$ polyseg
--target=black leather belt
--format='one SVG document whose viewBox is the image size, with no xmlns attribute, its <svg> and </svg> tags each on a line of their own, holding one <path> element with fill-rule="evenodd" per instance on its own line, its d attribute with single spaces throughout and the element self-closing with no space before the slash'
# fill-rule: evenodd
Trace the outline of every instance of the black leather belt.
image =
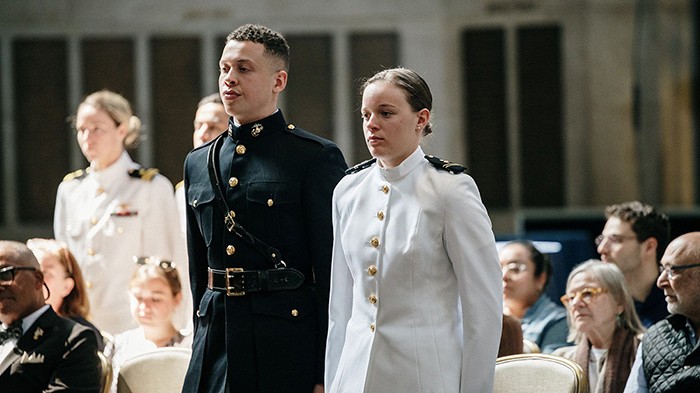
<svg viewBox="0 0 700 393">
<path fill-rule="evenodd" d="M 299 287 L 303 284 L 305 279 L 303 274 L 296 270 L 291 268 L 280 268 L 264 270 L 244 270 L 240 268 L 229 268 L 222 270 L 208 268 L 208 288 L 215 291 L 225 292 L 229 296 L 242 296 L 249 292 L 288 290 L 295 289 Z"/>
</svg>

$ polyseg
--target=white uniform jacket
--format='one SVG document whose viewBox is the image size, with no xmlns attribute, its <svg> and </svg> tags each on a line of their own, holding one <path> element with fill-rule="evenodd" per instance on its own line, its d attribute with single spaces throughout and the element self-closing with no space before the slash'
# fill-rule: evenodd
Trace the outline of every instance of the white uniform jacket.
<svg viewBox="0 0 700 393">
<path fill-rule="evenodd" d="M 473 178 L 465 174 L 453 174 L 428 163 L 420 147 L 397 168 L 383 169 L 376 164 L 343 178 L 335 189 L 333 201 L 334 240 L 325 377 L 325 385 L 329 393 L 388 392 L 480 392 L 491 392 L 502 323 L 502 283 L 495 242 L 490 221 Z"/>
<path fill-rule="evenodd" d="M 90 303 L 90 320 L 100 329 L 114 334 L 136 327 L 130 312 L 130 301 L 128 293 L 128 283 L 136 267 L 133 261 L 132 256 L 155 256 L 175 262 L 180 273 L 183 289 L 183 300 L 174 322 L 180 327 L 185 327 L 192 308 L 187 271 L 186 246 L 182 236 L 171 182 L 162 175 L 148 176 L 132 176 L 129 171 L 139 169 L 140 165 L 133 162 L 127 153 L 123 152 L 118 161 L 104 170 L 79 172 L 67 176 L 58 188 L 54 219 L 54 231 L 56 239 L 65 242 L 76 257 L 85 279 Z"/>
</svg>

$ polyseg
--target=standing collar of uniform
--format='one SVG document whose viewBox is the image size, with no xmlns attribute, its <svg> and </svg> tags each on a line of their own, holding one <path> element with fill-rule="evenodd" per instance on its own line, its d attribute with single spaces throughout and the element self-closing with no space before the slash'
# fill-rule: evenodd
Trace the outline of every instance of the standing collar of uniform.
<svg viewBox="0 0 700 393">
<path fill-rule="evenodd" d="M 286 123 L 282 111 L 278 109 L 275 113 L 265 118 L 242 125 L 236 124 L 234 117 L 229 117 L 229 124 L 228 135 L 234 140 L 242 143 L 251 142 L 286 128 Z"/>
<path fill-rule="evenodd" d="M 133 162 L 127 151 L 123 151 L 118 160 L 108 167 L 98 171 L 91 168 L 91 174 L 99 184 L 109 184 L 128 174 L 128 170 L 138 168 L 137 164 Z"/>
<path fill-rule="evenodd" d="M 378 160 L 379 173 L 388 181 L 392 182 L 399 181 L 413 171 L 421 162 L 425 162 L 424 157 L 425 156 L 420 146 L 418 146 L 414 152 L 401 162 L 398 166 L 391 168 L 384 168 Z"/>
</svg>

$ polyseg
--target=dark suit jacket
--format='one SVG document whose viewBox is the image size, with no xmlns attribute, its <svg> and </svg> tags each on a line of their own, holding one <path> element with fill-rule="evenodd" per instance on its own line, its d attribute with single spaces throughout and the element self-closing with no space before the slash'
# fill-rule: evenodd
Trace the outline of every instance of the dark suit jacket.
<svg viewBox="0 0 700 393">
<path fill-rule="evenodd" d="M 23 335 L 12 352 L 4 360 L 0 361 L 0 391 L 5 392 L 29 393 L 40 392 L 92 392 L 96 393 L 100 391 L 101 376 L 95 335 L 89 328 L 59 316 L 49 307 Z"/>
<path fill-rule="evenodd" d="M 185 161 L 185 180 L 189 265 L 194 307 L 197 311 L 192 357 L 185 382 L 184 392 L 223 392 L 227 383 L 231 392 L 310 393 L 315 383 L 322 383 L 325 348 L 332 240 L 331 201 L 334 187 L 343 176 L 346 165 L 341 152 L 333 143 L 287 124 L 279 111 L 264 119 L 236 128 L 230 120 L 230 135 L 225 134 L 220 153 L 219 173 L 225 188 L 223 193 L 238 222 L 257 238 L 279 250 L 288 267 L 294 267 L 306 276 L 306 284 L 295 290 L 248 293 L 243 296 L 231 296 L 207 289 L 207 266 L 215 269 L 238 268 L 249 270 L 271 269 L 273 264 L 242 238 L 227 231 L 224 225 L 224 213 L 217 202 L 207 171 L 207 153 L 211 142 L 192 151 Z M 259 136 L 252 130 L 258 124 L 263 126 Z"/>
</svg>

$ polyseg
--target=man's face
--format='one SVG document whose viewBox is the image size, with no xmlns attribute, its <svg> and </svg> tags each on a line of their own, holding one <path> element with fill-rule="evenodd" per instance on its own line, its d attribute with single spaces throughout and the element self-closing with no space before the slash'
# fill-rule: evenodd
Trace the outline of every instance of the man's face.
<svg viewBox="0 0 700 393">
<path fill-rule="evenodd" d="M 637 240 L 636 235 L 632 229 L 631 224 L 616 217 L 610 217 L 607 221 L 601 234 L 601 242 L 598 244 L 597 251 L 600 255 L 602 261 L 615 263 L 624 274 L 633 271 L 641 266 L 642 258 L 642 244 Z"/>
<path fill-rule="evenodd" d="M 689 269 L 673 271 L 673 276 L 669 279 L 664 271 L 657 279 L 657 286 L 664 291 L 668 311 L 673 314 L 681 314 L 696 322 L 700 320 L 700 267 L 694 267 Z M 699 247 L 682 237 L 671 242 L 667 248 L 661 261 L 661 264 L 664 268 L 675 267 L 700 263 L 700 261 L 694 260 L 688 250 L 694 247 Z"/>
<path fill-rule="evenodd" d="M 220 134 L 228 129 L 228 116 L 222 104 L 214 103 L 209 103 L 201 106 L 197 110 L 194 121 L 193 144 L 195 148 L 213 139 Z"/>
<path fill-rule="evenodd" d="M 274 113 L 277 108 L 277 95 L 286 87 L 287 74 L 278 60 L 264 53 L 265 49 L 263 44 L 246 41 L 238 41 L 232 40 L 227 43 L 223 51 L 219 64 L 220 69 L 219 82 L 220 94 L 227 113 L 235 117 L 239 124 L 246 124 L 266 117 Z"/>
<path fill-rule="evenodd" d="M 37 297 L 37 291 L 42 292 L 43 284 L 43 280 L 40 273 L 33 269 L 31 270 L 25 269 L 13 262 L 0 258 L 0 272 L 5 268 L 12 267 L 16 268 L 12 271 L 5 271 L 5 273 L 0 273 L 0 301 L 0 320 L 4 323 L 9 325 L 18 320 L 33 312 Z"/>
</svg>

